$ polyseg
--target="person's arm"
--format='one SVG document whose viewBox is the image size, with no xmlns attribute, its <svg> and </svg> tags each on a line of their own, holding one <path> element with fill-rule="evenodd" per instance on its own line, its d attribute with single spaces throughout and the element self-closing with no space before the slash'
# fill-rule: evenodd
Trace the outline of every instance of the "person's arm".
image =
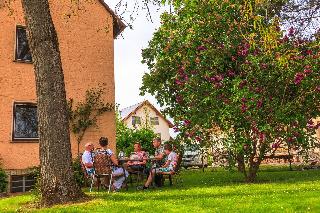
<svg viewBox="0 0 320 213">
<path fill-rule="evenodd" d="M 116 158 L 114 154 L 112 154 L 111 153 L 110 158 L 112 162 L 115 166 L 118 166 L 119 163 L 117 158 Z"/>
<path fill-rule="evenodd" d="M 82 161 L 85 167 L 88 168 L 92 168 L 93 167 L 93 163 L 92 158 L 90 155 L 84 154 L 82 157 Z"/>
<path fill-rule="evenodd" d="M 143 152 L 143 154 L 142 161 L 138 163 L 141 165 L 146 165 L 147 161 L 147 156 L 145 152 Z"/>
<path fill-rule="evenodd" d="M 164 155 L 165 154 L 161 153 L 156 156 L 155 157 L 156 160 L 162 160 L 164 156 Z"/>
<path fill-rule="evenodd" d="M 92 168 L 93 167 L 93 163 L 84 163 L 85 167 L 88 168 Z"/>
<path fill-rule="evenodd" d="M 144 160 L 141 162 L 139 163 L 142 165 L 146 165 L 147 161 L 147 159 L 145 157 Z"/>
<path fill-rule="evenodd" d="M 165 163 L 165 164 L 162 165 L 162 168 L 164 168 L 168 167 L 171 161 L 169 160 L 168 159 Z"/>
</svg>

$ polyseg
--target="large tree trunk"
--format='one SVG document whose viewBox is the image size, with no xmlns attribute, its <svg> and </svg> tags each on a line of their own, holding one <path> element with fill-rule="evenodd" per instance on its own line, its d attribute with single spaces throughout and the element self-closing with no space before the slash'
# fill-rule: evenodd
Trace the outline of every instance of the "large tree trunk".
<svg viewBox="0 0 320 213">
<path fill-rule="evenodd" d="M 77 200 L 83 196 L 81 190 L 76 184 L 72 168 L 72 161 L 69 128 L 69 123 L 67 115 L 67 106 L 63 72 L 59 49 L 58 39 L 51 16 L 48 0 L 22 0 L 22 3 L 27 27 L 29 44 L 31 49 L 35 71 L 37 96 L 39 127 L 41 178 L 40 183 L 42 198 L 42 204 L 46 206 L 61 203 Z"/>
</svg>

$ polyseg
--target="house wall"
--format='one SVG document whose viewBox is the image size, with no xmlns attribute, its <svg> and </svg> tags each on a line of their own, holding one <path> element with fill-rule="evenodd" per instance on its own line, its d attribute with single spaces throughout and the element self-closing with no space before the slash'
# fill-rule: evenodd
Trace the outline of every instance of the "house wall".
<svg viewBox="0 0 320 213">
<path fill-rule="evenodd" d="M 72 1 L 51 1 L 50 6 L 53 19 L 58 36 L 65 78 L 67 97 L 76 99 L 75 101 L 83 99 L 86 90 L 93 87 L 97 87 L 99 83 L 105 83 L 106 90 L 105 101 L 115 103 L 114 68 L 114 47 L 112 23 L 112 17 L 98 1 L 95 3 L 86 3 L 79 7 L 83 10 L 78 11 L 76 15 L 66 18 L 65 14 L 69 13 L 78 5 L 70 5 Z M 38 141 L 22 141 L 16 142 L 12 141 L 13 115 L 13 103 L 17 101 L 30 102 L 36 103 L 35 81 L 33 65 L 31 64 L 14 62 L 15 37 L 16 25 L 25 25 L 22 13 L 21 1 L 13 1 L 11 5 L 14 11 L 12 15 L 8 15 L 9 12 L 7 8 L 0 8 L 0 111 L 0 155 L 4 168 L 8 170 L 15 169 L 25 169 L 39 164 L 39 151 Z M 80 149 L 83 150 L 84 143 L 89 142 L 97 143 L 100 136 L 107 136 L 110 141 L 110 148 L 115 150 L 115 119 L 114 112 L 108 112 L 101 117 L 98 122 L 99 129 L 90 129 L 85 135 Z M 75 137 L 72 134 L 71 139 L 73 157 L 76 155 L 77 148 Z"/>
<path fill-rule="evenodd" d="M 169 128 L 167 121 L 157 114 L 152 108 L 147 105 L 144 105 L 144 106 L 138 109 L 135 114 L 132 115 L 125 120 L 124 121 L 126 125 L 130 128 L 134 128 L 132 124 L 132 116 L 137 116 L 141 117 L 141 121 L 142 125 L 147 121 L 148 121 L 150 125 L 150 117 L 159 117 L 159 125 L 156 125 L 152 126 L 153 129 L 155 133 L 161 133 L 161 138 L 163 141 L 167 141 L 170 139 Z M 136 127 L 139 128 L 139 126 Z"/>
</svg>

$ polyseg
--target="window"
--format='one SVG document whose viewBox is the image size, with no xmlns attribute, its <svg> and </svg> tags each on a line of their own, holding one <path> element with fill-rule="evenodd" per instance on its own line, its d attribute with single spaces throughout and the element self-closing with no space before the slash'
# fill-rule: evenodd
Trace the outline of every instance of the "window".
<svg viewBox="0 0 320 213">
<path fill-rule="evenodd" d="M 32 175 L 12 175 L 11 177 L 10 192 L 14 193 L 17 192 L 24 192 L 29 191 L 34 188 L 35 182 L 35 177 Z"/>
<path fill-rule="evenodd" d="M 150 117 L 150 121 L 151 125 L 159 125 L 159 118 L 157 117 Z"/>
<path fill-rule="evenodd" d="M 38 130 L 37 111 L 37 107 L 35 104 L 27 103 L 15 103 L 14 106 L 14 113 L 13 118 L 14 122 L 13 131 L 13 140 L 38 139 Z"/>
<path fill-rule="evenodd" d="M 29 47 L 27 39 L 26 28 L 22 26 L 17 26 L 16 29 L 16 43 L 15 56 L 15 60 L 18 61 L 27 62 L 31 62 L 32 60 L 31 52 Z"/>
<path fill-rule="evenodd" d="M 134 126 L 138 124 L 138 125 L 141 124 L 141 118 L 138 116 L 132 116 L 132 125 Z"/>
</svg>

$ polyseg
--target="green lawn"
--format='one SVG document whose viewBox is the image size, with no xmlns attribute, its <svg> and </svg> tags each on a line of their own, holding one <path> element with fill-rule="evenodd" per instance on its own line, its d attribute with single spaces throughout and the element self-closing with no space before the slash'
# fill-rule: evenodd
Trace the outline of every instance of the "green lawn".
<svg viewBox="0 0 320 213">
<path fill-rule="evenodd" d="M 258 183 L 254 184 L 244 184 L 242 175 L 235 172 L 230 172 L 222 170 L 212 171 L 210 168 L 203 173 L 201 170 L 184 170 L 182 174 L 183 183 L 172 187 L 167 186 L 161 189 L 154 189 L 146 191 L 138 191 L 131 189 L 127 192 L 108 194 L 105 192 L 99 192 L 87 193 L 95 199 L 84 203 L 60 206 L 56 206 L 49 209 L 28 209 L 24 204 L 33 201 L 33 196 L 29 194 L 2 199 L 0 201 L 0 212 L 14 212 L 18 211 L 23 212 L 119 212 L 187 212 L 304 212 L 308 211 L 313 212 L 320 212 L 320 170 L 296 171 L 287 171 L 287 168 L 280 168 L 264 167 L 259 174 Z"/>
</svg>

